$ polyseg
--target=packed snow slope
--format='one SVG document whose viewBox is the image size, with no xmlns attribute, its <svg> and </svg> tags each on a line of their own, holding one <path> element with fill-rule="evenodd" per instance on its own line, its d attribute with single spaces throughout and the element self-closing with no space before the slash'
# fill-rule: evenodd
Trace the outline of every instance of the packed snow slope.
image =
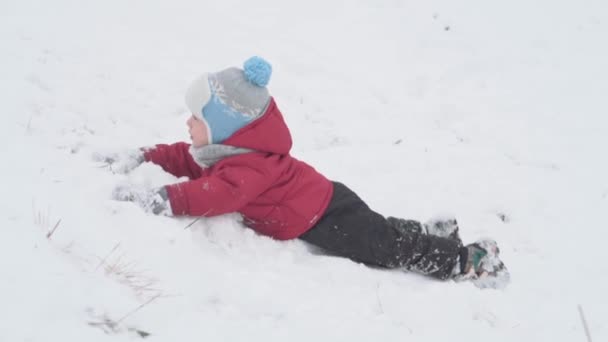
<svg viewBox="0 0 608 342">
<path fill-rule="evenodd" d="M 0 4 L 1 181 L 0 210 L 0 341 L 132 341 L 146 335 L 149 341 L 585 341 L 585 332 L 578 307 L 582 307 L 593 341 L 608 341 L 607 264 L 608 166 L 608 107 L 605 96 L 608 85 L 608 5 L 603 1 L 446 1 L 287 1 L 269 0 L 177 1 L 109 0 L 97 2 L 4 0 Z M 504 291 L 478 289 L 469 283 L 439 282 L 409 273 L 374 269 L 343 259 L 324 255 L 300 241 L 278 242 L 243 228 L 237 215 L 206 219 L 158 217 L 144 213 L 135 204 L 112 201 L 111 192 L 118 183 L 129 182 L 158 186 L 178 180 L 153 165 L 144 165 L 128 176 L 115 174 L 92 159 L 93 153 L 188 140 L 183 92 L 198 74 L 240 64 L 252 55 L 264 56 L 275 68 L 268 87 L 282 110 L 295 140 L 293 155 L 308 162 L 330 178 L 344 182 L 360 194 L 372 208 L 384 214 L 424 220 L 447 212 L 457 216 L 465 243 L 487 235 L 497 240 L 513 281 Z"/>
</svg>

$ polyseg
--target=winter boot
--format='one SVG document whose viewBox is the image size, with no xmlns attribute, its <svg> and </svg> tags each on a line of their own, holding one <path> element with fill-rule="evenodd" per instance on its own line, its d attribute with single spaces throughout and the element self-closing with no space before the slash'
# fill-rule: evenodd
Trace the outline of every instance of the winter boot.
<svg viewBox="0 0 608 342">
<path fill-rule="evenodd" d="M 493 288 L 500 289 L 505 287 L 510 282 L 510 275 L 504 264 L 499 258 L 499 248 L 494 240 L 487 239 L 483 239 L 463 247 L 463 253 L 461 253 L 459 265 L 456 265 L 456 270 L 454 278 L 456 281 L 471 280 L 478 288 Z"/>
<path fill-rule="evenodd" d="M 463 244 L 459 234 L 459 229 L 458 224 L 455 218 L 451 217 L 444 217 L 442 218 L 436 218 L 428 220 L 424 225 L 427 234 L 451 239 L 458 242 L 461 247 Z"/>
</svg>

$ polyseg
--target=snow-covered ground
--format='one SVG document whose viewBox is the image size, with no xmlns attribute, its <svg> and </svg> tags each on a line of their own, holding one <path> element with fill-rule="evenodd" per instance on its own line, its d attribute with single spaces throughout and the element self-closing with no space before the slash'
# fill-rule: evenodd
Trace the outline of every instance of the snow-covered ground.
<svg viewBox="0 0 608 342">
<path fill-rule="evenodd" d="M 585 341 L 585 333 L 577 307 L 582 305 L 593 341 L 608 341 L 608 266 L 606 253 L 608 201 L 608 107 L 605 97 L 608 78 L 608 5 L 601 1 L 482 1 L 290 1 L 268 0 L 177 1 L 107 0 L 98 2 L 7 0 L 0 2 L 1 183 L 0 208 L 0 341 L 104 341 L 137 340 L 144 331 L 150 341 L 459 341 Z M 465 243 L 486 235 L 497 239 L 513 281 L 504 291 L 478 289 L 469 283 L 440 282 L 404 272 L 371 269 L 344 259 L 324 256 L 299 241 L 277 242 L 241 227 L 235 215 L 195 221 L 147 215 L 134 205 L 110 200 L 114 185 L 127 181 L 158 185 L 178 181 L 154 165 L 144 165 L 128 176 L 113 174 L 90 157 L 95 152 L 187 140 L 183 94 L 189 82 L 200 73 L 237 65 L 252 55 L 261 55 L 273 63 L 274 71 L 269 87 L 290 125 L 295 142 L 293 155 L 310 163 L 331 178 L 348 184 L 380 213 L 424 220 L 449 211 L 458 217 Z"/>
</svg>

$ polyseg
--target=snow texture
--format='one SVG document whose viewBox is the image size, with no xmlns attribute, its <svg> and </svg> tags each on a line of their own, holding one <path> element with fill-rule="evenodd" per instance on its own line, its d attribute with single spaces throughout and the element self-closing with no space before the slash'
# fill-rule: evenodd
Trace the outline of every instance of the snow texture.
<svg viewBox="0 0 608 342">
<path fill-rule="evenodd" d="M 69 1 L 7 0 L 0 2 L 0 61 L 2 188 L 0 199 L 0 341 L 131 341 L 147 334 L 149 341 L 443 341 L 464 339 L 490 341 L 585 341 L 585 332 L 576 306 L 582 305 L 592 341 L 608 341 L 606 291 L 608 279 L 606 214 L 608 210 L 607 106 L 608 64 L 608 4 L 601 1 L 522 1 L 492 2 L 479 0 L 406 2 L 393 0 L 337 2 L 311 1 L 126 1 L 111 0 L 82 3 Z M 456 214 L 464 244 L 486 236 L 496 240 L 513 280 L 505 290 L 481 290 L 468 282 L 440 282 L 410 273 L 378 270 L 321 253 L 299 241 L 280 242 L 258 235 L 240 225 L 237 214 L 204 219 L 153 216 L 132 203 L 112 200 L 112 189 L 123 181 L 155 187 L 180 180 L 145 162 L 128 175 L 113 172 L 91 157 L 96 151 L 122 150 L 188 139 L 184 93 L 191 79 L 204 72 L 236 66 L 251 55 L 264 56 L 275 68 L 270 89 L 294 135 L 294 156 L 308 162 L 329 177 L 349 185 L 376 210 L 386 215 L 425 220 L 445 211 Z"/>
</svg>

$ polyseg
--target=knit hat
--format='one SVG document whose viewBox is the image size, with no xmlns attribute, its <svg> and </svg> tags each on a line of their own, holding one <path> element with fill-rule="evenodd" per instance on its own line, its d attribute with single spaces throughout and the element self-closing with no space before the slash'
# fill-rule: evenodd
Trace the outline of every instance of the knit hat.
<svg viewBox="0 0 608 342">
<path fill-rule="evenodd" d="M 219 144 L 228 138 L 235 132 L 261 116 L 265 111 L 270 99 L 269 93 L 266 87 L 269 81 L 272 71 L 271 64 L 259 57 L 250 57 L 244 64 L 243 69 L 233 67 L 217 72 L 204 74 L 194 81 L 187 90 L 185 97 L 186 104 L 195 117 L 206 122 L 211 144 Z"/>
</svg>

